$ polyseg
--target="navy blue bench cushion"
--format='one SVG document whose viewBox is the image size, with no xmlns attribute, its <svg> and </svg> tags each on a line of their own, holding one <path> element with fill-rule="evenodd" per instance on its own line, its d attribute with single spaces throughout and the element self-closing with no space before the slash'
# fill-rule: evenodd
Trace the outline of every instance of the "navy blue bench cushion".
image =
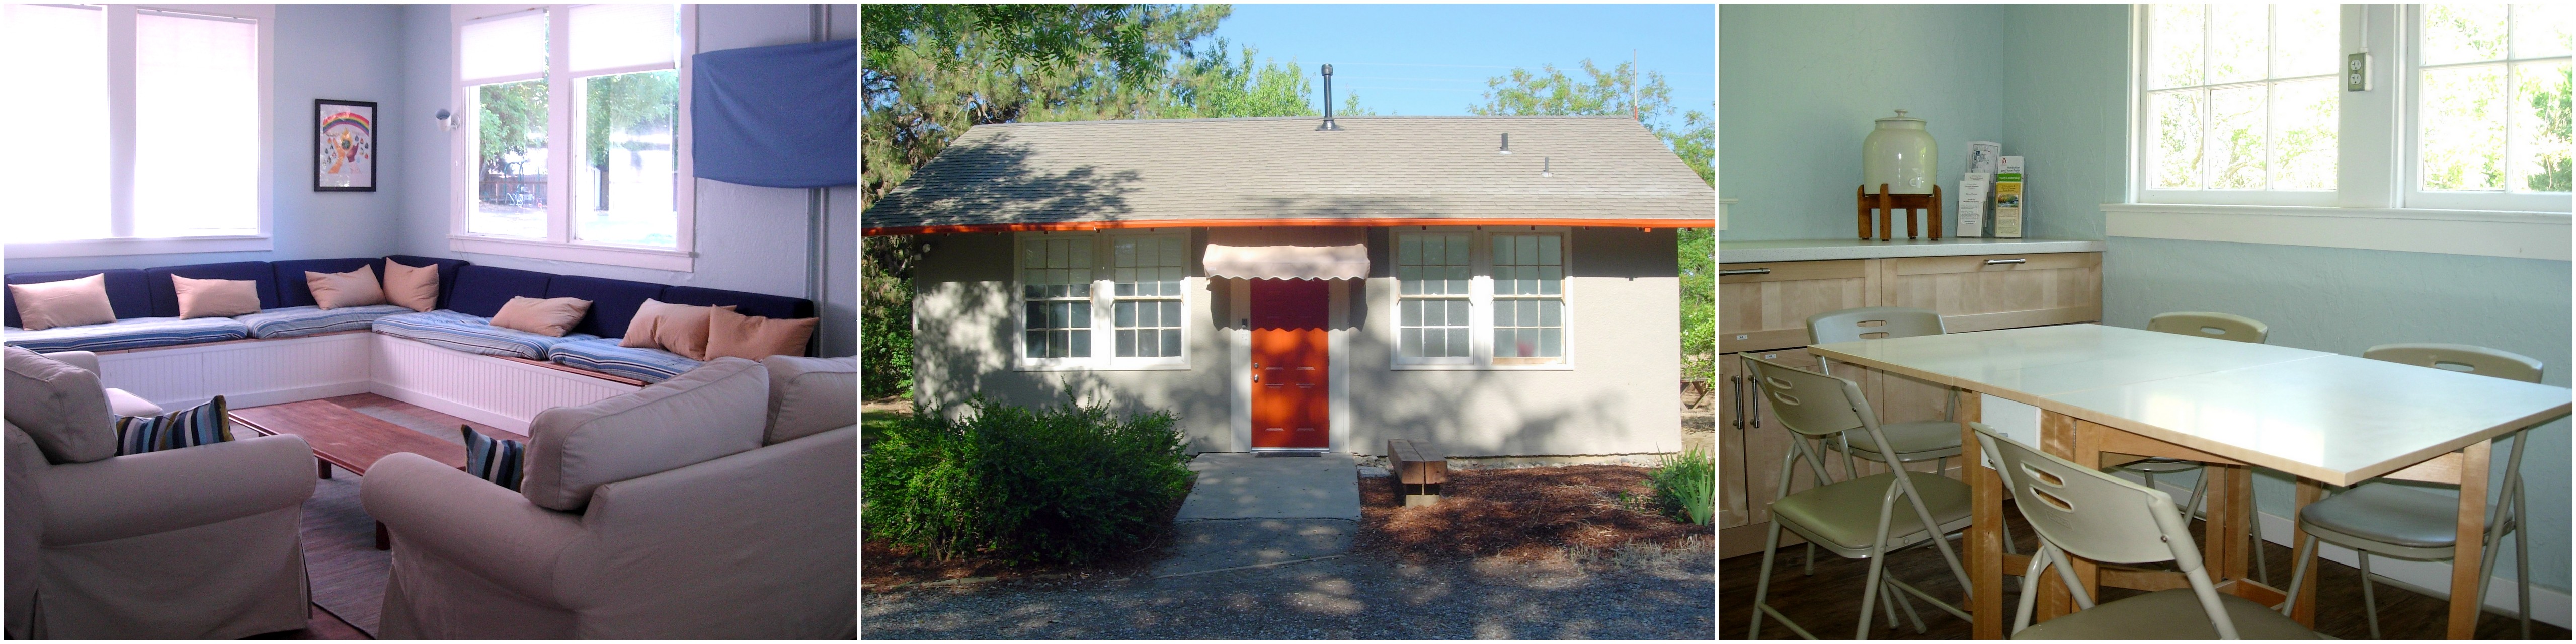
<svg viewBox="0 0 2576 644">
<path fill-rule="evenodd" d="M 736 312 L 744 315 L 777 319 L 798 319 L 815 317 L 813 303 L 807 299 L 734 291 L 682 286 L 666 287 L 655 299 L 667 303 L 694 306 L 713 306 L 734 305 Z"/>
<path fill-rule="evenodd" d="M 156 267 L 143 269 L 145 285 L 150 290 L 153 315 L 157 317 L 177 317 L 181 315 L 172 276 L 200 279 L 243 280 L 255 281 L 261 309 L 279 308 L 281 304 L 275 271 L 268 262 L 260 261 L 238 262 Z"/>
<path fill-rule="evenodd" d="M 556 277 L 552 274 L 479 265 L 465 265 L 457 270 L 454 289 L 448 296 L 445 308 L 478 317 L 491 318 L 513 297 L 544 298 L 550 281 Z"/>
<path fill-rule="evenodd" d="M 276 261 L 270 263 L 274 270 L 281 307 L 318 306 L 311 294 L 306 272 L 325 273 L 343 273 L 367 267 L 375 274 L 380 287 L 384 276 L 381 258 L 362 258 L 351 258 Z"/>
<path fill-rule="evenodd" d="M 0 279 L 7 284 L 28 284 L 52 282 L 84 278 L 93 275 L 106 274 L 105 285 L 114 315 L 121 319 L 152 316 L 152 304 L 143 271 L 135 269 L 112 269 L 21 273 L 9 274 Z M 4 288 L 0 288 L 0 310 L 5 312 L 5 326 L 16 328 L 23 325 L 11 294 Z"/>
<path fill-rule="evenodd" d="M 551 298 L 570 297 L 591 301 L 587 314 L 568 331 L 612 338 L 622 337 L 633 317 L 646 299 L 657 297 L 666 287 L 660 284 L 572 275 L 556 275 L 550 282 L 544 297 Z"/>
<path fill-rule="evenodd" d="M 471 263 L 463 260 L 404 255 L 388 255 L 385 259 L 412 267 L 437 266 L 439 273 L 439 293 L 435 308 L 449 308 L 451 295 L 457 282 L 457 275 L 460 268 Z M 384 266 L 378 265 L 378 273 L 380 282 L 387 273 Z"/>
</svg>

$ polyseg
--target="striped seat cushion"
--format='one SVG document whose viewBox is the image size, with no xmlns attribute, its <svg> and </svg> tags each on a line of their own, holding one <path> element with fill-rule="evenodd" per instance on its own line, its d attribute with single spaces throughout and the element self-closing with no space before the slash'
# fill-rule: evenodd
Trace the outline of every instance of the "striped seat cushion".
<svg viewBox="0 0 2576 644">
<path fill-rule="evenodd" d="M 235 318 L 247 326 L 252 338 L 287 338 L 343 331 L 369 329 L 376 319 L 390 315 L 411 312 L 408 308 L 394 305 L 368 305 L 324 310 L 316 306 L 303 306 L 271 309 Z"/>
<path fill-rule="evenodd" d="M 695 368 L 704 363 L 659 349 L 620 347 L 620 338 L 601 338 L 556 344 L 549 349 L 549 359 L 563 365 L 640 380 L 649 383 L 658 383 Z"/>
<path fill-rule="evenodd" d="M 175 317 L 145 317 L 122 319 L 108 323 L 54 328 L 32 331 L 14 327 L 0 328 L 0 342 L 38 352 L 118 350 L 243 339 L 249 335 L 247 326 L 232 318 L 214 317 L 183 320 Z"/>
<path fill-rule="evenodd" d="M 428 312 L 404 313 L 377 318 L 371 326 L 375 332 L 411 339 L 446 348 L 472 353 L 544 360 L 549 347 L 566 342 L 597 338 L 590 334 L 572 333 L 559 337 L 548 336 L 489 325 L 489 318 L 443 309 Z"/>
</svg>

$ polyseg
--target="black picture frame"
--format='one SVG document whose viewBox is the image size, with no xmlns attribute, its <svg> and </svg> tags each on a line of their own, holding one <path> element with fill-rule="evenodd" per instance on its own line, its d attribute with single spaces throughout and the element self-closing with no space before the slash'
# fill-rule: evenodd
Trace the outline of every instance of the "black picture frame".
<svg viewBox="0 0 2576 644">
<path fill-rule="evenodd" d="M 315 99 L 313 146 L 307 150 L 313 163 L 313 190 L 319 192 L 373 192 L 377 190 L 378 103 L 367 101 Z"/>
</svg>

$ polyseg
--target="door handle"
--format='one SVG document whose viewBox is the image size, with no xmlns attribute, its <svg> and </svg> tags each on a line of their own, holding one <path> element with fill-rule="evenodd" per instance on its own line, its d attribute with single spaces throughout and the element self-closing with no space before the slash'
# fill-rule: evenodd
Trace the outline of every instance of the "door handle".
<svg viewBox="0 0 2576 644">
<path fill-rule="evenodd" d="M 1744 400 L 1741 376 L 1729 376 L 1729 382 L 1730 390 L 1732 394 L 1730 398 L 1731 408 L 1730 425 L 1739 431 L 1745 428 L 1743 416 Z"/>
<path fill-rule="evenodd" d="M 1748 269 L 1737 269 L 1721 270 L 1719 276 L 1745 275 L 1760 275 L 1772 273 L 1772 269 L 1768 268 L 1752 268 Z"/>
<path fill-rule="evenodd" d="M 2021 258 L 2013 258 L 2011 259 L 1988 259 L 1983 262 L 1987 265 L 2010 264 L 2018 264 L 2025 263 L 2027 259 Z"/>
</svg>

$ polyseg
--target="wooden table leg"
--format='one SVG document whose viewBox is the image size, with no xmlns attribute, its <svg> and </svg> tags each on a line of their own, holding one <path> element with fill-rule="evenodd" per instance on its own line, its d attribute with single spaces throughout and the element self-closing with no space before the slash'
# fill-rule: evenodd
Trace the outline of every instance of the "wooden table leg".
<svg viewBox="0 0 2576 644">
<path fill-rule="evenodd" d="M 2318 567 L 2320 559 L 2311 551 L 2304 561 L 2294 558 L 2291 565 L 2294 572 L 2304 563 L 2306 576 L 2300 587 L 2292 615 L 2301 625 L 2314 629 L 2316 590 L 2321 572 Z M 2296 500 L 2292 515 L 2293 529 L 2291 545 L 2295 557 L 2298 550 L 2306 541 L 2306 534 L 2297 519 L 2304 507 L 2319 500 L 2322 495 L 2322 487 L 2314 480 L 2299 477 L 2296 484 Z"/>
<path fill-rule="evenodd" d="M 2226 579 L 2249 579 L 2251 549 L 2248 542 L 2251 526 L 2247 523 L 2254 519 L 2250 511 L 2254 506 L 2251 481 L 2252 466 L 2227 466 L 2224 472 L 2230 501 L 2228 512 L 2228 532 L 2224 532 L 2224 541 L 2228 544 L 2222 570 Z M 2214 532 L 2208 537 L 2215 541 L 2223 536 Z"/>
<path fill-rule="evenodd" d="M 2460 501 L 2451 580 L 2447 635 L 2448 639 L 2472 639 L 2480 612 L 2481 592 L 2484 581 L 2480 576 L 2478 562 L 2482 560 L 2488 481 L 2492 441 L 2482 441 L 2464 448 L 2460 474 Z"/>
<path fill-rule="evenodd" d="M 317 478 L 322 479 L 332 479 L 331 466 L 328 462 L 317 457 L 316 459 L 318 471 Z"/>
<path fill-rule="evenodd" d="M 2076 418 L 2062 414 L 2043 410 L 2041 418 L 2041 447 L 2044 452 L 2072 460 L 2076 458 L 2076 448 L 2078 431 Z M 2033 623 L 2038 623 L 2073 612 L 2072 592 L 2062 583 L 2060 575 L 2044 575 L 2034 611 Z M 2079 565 L 2076 569 L 2081 580 L 2084 568 Z M 2068 555 L 2069 561 L 2080 561 L 2080 558 Z M 2033 589 L 2025 588 L 2022 592 L 2032 592 Z"/>
<path fill-rule="evenodd" d="M 1979 639 L 2002 639 L 2007 617 L 2004 612 L 2001 591 L 2003 569 L 2000 527 L 2004 520 L 2001 507 L 2002 490 L 1995 475 L 1983 465 L 1980 437 L 1967 423 L 1982 421 L 1980 393 L 1961 390 L 1957 410 L 1962 436 L 1962 476 L 1972 489 L 1972 524 L 1964 550 L 1973 591 L 1967 602 L 1967 609 L 1973 618 L 1972 637 Z"/>
<path fill-rule="evenodd" d="M 385 525 L 379 521 L 374 524 L 375 543 L 374 544 L 375 549 L 380 550 L 390 550 L 390 535 Z"/>
</svg>

